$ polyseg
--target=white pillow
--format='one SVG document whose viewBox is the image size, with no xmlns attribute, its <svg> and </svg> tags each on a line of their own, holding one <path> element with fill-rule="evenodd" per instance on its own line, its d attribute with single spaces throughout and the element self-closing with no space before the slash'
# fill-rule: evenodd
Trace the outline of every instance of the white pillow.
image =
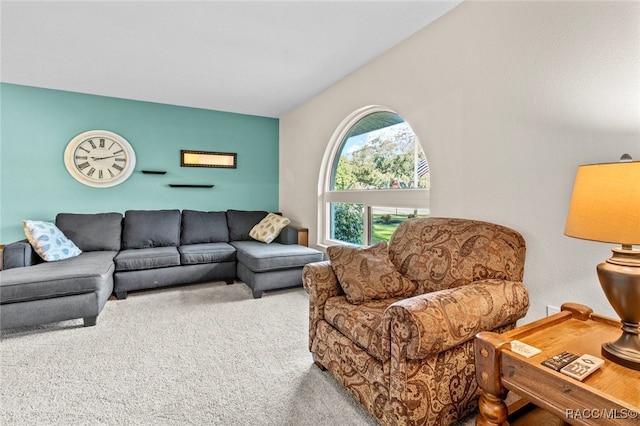
<svg viewBox="0 0 640 426">
<path fill-rule="evenodd" d="M 273 213 L 270 213 L 250 230 L 249 236 L 259 241 L 267 243 L 271 243 L 290 222 L 289 219 Z"/>
<path fill-rule="evenodd" d="M 44 261 L 55 261 L 73 257 L 83 252 L 57 228 L 53 223 L 40 221 L 23 220 L 23 225 L 26 237 L 33 248 Z"/>
</svg>

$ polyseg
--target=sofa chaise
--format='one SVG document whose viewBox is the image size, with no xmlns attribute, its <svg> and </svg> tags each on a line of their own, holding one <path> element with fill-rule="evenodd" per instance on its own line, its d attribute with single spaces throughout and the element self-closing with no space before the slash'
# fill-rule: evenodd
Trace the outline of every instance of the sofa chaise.
<svg viewBox="0 0 640 426">
<path fill-rule="evenodd" d="M 368 248 L 328 247 L 329 260 L 304 266 L 303 281 L 310 302 L 309 348 L 318 366 L 332 375 L 383 425 L 448 425 L 471 413 L 477 407 L 478 387 L 475 376 L 473 338 L 479 331 L 490 330 L 500 333 L 513 328 L 518 320 L 526 314 L 529 304 L 528 293 L 522 282 L 525 258 L 525 241 L 517 232 L 505 227 L 480 221 L 442 218 L 416 218 L 403 222 L 393 234 L 388 247 L 382 243 Z"/>
<path fill-rule="evenodd" d="M 264 291 L 302 285 L 302 269 L 305 264 L 322 260 L 323 252 L 297 244 L 297 228 L 286 226 L 272 243 L 257 242 L 249 235 L 252 229 L 269 214 L 265 211 L 230 210 L 221 212 L 206 212 L 190 210 L 129 210 L 124 215 L 117 213 L 79 214 L 61 213 L 56 216 L 55 226 L 82 251 L 80 255 L 62 260 L 45 262 L 37 255 L 28 241 L 18 241 L 5 246 L 2 255 L 3 269 L 0 273 L 0 328 L 5 329 L 82 318 L 85 326 L 92 326 L 112 293 L 119 299 L 125 299 L 129 291 L 208 281 L 224 281 L 230 284 L 238 277 L 250 287 L 255 298 L 261 297 Z"/>
</svg>

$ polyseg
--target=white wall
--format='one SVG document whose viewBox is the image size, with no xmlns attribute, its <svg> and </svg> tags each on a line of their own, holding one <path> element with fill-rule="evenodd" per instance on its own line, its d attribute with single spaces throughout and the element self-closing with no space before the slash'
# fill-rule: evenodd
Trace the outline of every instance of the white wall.
<svg viewBox="0 0 640 426">
<path fill-rule="evenodd" d="M 465 2 L 426 28 L 280 119 L 280 209 L 295 221 L 309 227 L 311 243 L 317 241 L 318 201 L 318 180 L 322 157 L 336 127 L 351 112 L 370 103 L 388 106 L 405 118 L 420 138 L 431 169 L 431 215 L 482 219 L 503 224 L 520 231 L 527 241 L 527 260 L 524 280 L 531 293 L 531 308 L 525 322 L 545 316 L 545 307 L 571 301 L 587 304 L 602 314 L 615 315 L 601 291 L 594 267 L 610 255 L 610 245 L 573 239 L 562 235 L 576 169 L 579 164 L 615 161 L 626 151 L 640 161 L 640 2 Z"/>
</svg>

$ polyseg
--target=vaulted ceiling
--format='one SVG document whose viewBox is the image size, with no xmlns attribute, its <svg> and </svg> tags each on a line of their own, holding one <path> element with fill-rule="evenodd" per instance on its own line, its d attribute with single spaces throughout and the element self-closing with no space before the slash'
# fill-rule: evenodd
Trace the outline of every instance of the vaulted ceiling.
<svg viewBox="0 0 640 426">
<path fill-rule="evenodd" d="M 458 5 L 459 1 L 151 1 L 5 1 L 0 2 L 1 35 L 0 78 L 1 82 L 271 117 L 280 117 L 364 65 Z"/>
</svg>

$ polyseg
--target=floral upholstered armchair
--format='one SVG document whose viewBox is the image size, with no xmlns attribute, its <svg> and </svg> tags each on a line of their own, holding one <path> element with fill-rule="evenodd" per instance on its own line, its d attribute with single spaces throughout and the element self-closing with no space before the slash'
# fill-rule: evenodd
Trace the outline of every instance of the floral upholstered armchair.
<svg viewBox="0 0 640 426">
<path fill-rule="evenodd" d="M 522 283 L 525 258 L 525 241 L 519 233 L 503 226 L 474 220 L 442 218 L 417 218 L 405 221 L 398 227 L 389 244 L 382 243 L 366 248 L 335 246 L 327 248 L 330 261 L 308 264 L 303 271 L 303 282 L 310 300 L 309 347 L 318 367 L 328 370 L 382 425 L 447 425 L 471 413 L 477 407 L 478 387 L 475 377 L 473 338 L 480 331 L 490 330 L 500 333 L 514 328 L 516 321 L 525 315 L 529 306 L 528 292 Z"/>
</svg>

